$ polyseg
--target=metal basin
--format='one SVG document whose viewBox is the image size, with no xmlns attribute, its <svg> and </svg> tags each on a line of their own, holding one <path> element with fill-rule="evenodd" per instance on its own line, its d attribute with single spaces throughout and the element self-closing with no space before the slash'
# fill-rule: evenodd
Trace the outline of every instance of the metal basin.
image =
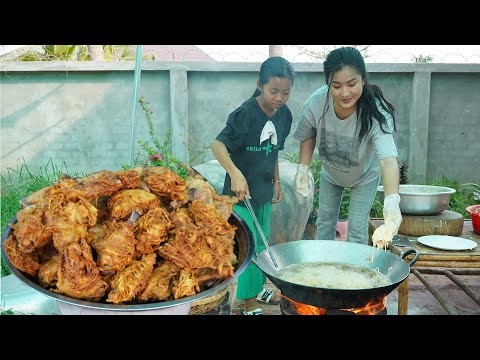
<svg viewBox="0 0 480 360">
<path fill-rule="evenodd" d="M 412 215 L 436 215 L 447 209 L 452 194 L 454 194 L 457 190 L 447 187 L 427 185 L 419 185 L 401 184 L 399 187 L 399 193 L 401 198 L 400 205 L 401 214 Z M 384 197 L 384 187 L 380 185 L 377 189 L 380 200 L 383 205 Z"/>
<path fill-rule="evenodd" d="M 209 288 L 194 295 L 175 300 L 152 303 L 124 305 L 120 304 L 99 303 L 80 300 L 63 295 L 55 293 L 41 287 L 35 279 L 29 275 L 20 271 L 14 267 L 6 255 L 4 248 L 4 242 L 13 231 L 11 227 L 7 225 L 2 235 L 2 247 L 1 251 L 3 259 L 12 273 L 21 280 L 24 284 L 40 293 L 57 301 L 59 307 L 63 314 L 136 314 L 147 311 L 148 314 L 180 314 L 188 315 L 192 304 L 196 300 L 202 299 L 218 292 L 233 283 L 249 264 L 254 253 L 254 241 L 253 236 L 247 225 L 236 213 L 232 213 L 229 223 L 236 227 L 234 252 L 237 256 L 238 262 L 234 265 L 235 269 L 234 276 L 213 285 Z M 16 221 L 16 217 L 13 217 L 10 222 L 13 225 Z"/>
</svg>

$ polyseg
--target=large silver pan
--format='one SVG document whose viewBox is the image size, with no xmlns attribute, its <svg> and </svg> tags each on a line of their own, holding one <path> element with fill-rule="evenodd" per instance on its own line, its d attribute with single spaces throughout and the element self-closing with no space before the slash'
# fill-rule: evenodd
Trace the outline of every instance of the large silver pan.
<svg viewBox="0 0 480 360">
<path fill-rule="evenodd" d="M 266 249 L 259 253 L 256 258 L 252 256 L 252 261 L 282 293 L 282 295 L 294 301 L 313 306 L 334 309 L 356 308 L 365 306 L 371 301 L 388 294 L 407 278 L 410 272 L 410 268 L 417 260 L 419 256 L 418 251 L 414 249 L 410 249 L 404 252 L 401 257 L 387 251 L 362 244 L 331 240 L 299 240 L 275 245 L 269 247 L 270 255 Z M 311 262 L 342 263 L 374 269 L 378 268 L 380 272 L 388 277 L 391 283 L 386 286 L 362 289 L 339 289 L 312 287 L 288 282 L 278 278 L 277 275 L 279 270 L 291 264 L 301 264 Z M 412 260 L 408 263 L 404 259 L 408 254 L 415 254 Z M 274 257 L 278 267 L 273 264 L 270 254 Z"/>
<path fill-rule="evenodd" d="M 248 226 L 236 213 L 232 213 L 228 221 L 232 225 L 236 227 L 235 236 L 235 245 L 234 252 L 237 256 L 238 262 L 234 265 L 235 269 L 233 277 L 224 280 L 211 285 L 211 287 L 200 292 L 192 296 L 185 297 L 175 300 L 141 304 L 114 304 L 102 302 L 95 302 L 80 300 L 59 294 L 48 290 L 40 286 L 36 279 L 14 267 L 7 256 L 5 252 L 3 244 L 8 237 L 13 231 L 11 225 L 7 225 L 2 235 L 1 248 L 1 255 L 11 272 L 21 280 L 26 285 L 46 296 L 66 304 L 91 309 L 104 310 L 108 312 L 114 311 L 125 312 L 151 311 L 173 307 L 177 307 L 181 305 L 199 300 L 216 293 L 233 283 L 249 264 L 254 252 L 254 243 L 253 236 Z M 16 224 L 16 217 L 12 217 L 10 224 Z"/>
</svg>

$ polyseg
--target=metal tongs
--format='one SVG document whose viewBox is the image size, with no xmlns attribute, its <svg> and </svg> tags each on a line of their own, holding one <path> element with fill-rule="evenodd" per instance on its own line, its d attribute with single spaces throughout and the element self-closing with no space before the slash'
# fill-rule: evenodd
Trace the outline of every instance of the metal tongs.
<svg viewBox="0 0 480 360">
<path fill-rule="evenodd" d="M 268 244 L 268 242 L 260 225 L 254 212 L 249 199 L 246 194 L 245 196 L 244 194 L 244 200 L 243 200 L 248 210 L 254 221 L 256 227 L 261 236 L 264 243 L 272 261 L 275 267 L 278 268 L 278 265 L 272 253 Z"/>
</svg>

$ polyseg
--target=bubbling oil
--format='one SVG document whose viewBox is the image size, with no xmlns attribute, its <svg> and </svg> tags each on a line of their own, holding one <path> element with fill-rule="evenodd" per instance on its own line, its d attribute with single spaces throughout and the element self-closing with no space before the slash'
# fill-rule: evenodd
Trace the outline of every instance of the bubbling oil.
<svg viewBox="0 0 480 360">
<path fill-rule="evenodd" d="M 289 265 L 279 271 L 276 276 L 280 279 L 292 283 L 314 287 L 338 289 L 362 289 L 386 286 L 391 284 L 391 280 L 385 275 L 376 270 L 365 267 L 349 264 L 341 263 L 309 262 L 311 263 L 293 264 Z"/>
</svg>

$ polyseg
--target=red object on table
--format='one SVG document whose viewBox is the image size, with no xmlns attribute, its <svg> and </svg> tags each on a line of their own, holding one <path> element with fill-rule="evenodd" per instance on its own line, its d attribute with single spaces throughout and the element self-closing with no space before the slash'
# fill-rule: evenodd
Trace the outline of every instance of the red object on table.
<svg viewBox="0 0 480 360">
<path fill-rule="evenodd" d="M 480 204 L 476 205 L 472 205 L 466 208 L 467 214 L 468 212 L 471 216 L 473 229 L 476 234 L 480 234 Z"/>
</svg>

